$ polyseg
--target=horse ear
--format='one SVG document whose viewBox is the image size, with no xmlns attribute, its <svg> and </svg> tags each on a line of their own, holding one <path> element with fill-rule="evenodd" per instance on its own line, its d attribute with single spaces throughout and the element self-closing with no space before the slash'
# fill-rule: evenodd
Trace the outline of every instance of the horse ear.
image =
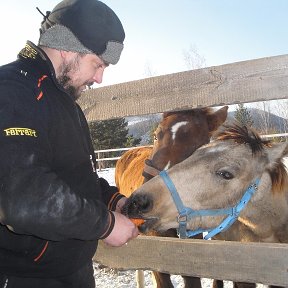
<svg viewBox="0 0 288 288">
<path fill-rule="evenodd" d="M 163 114 L 162 118 L 164 119 L 173 114 L 174 113 L 176 112 L 174 111 L 175 112 L 168 111 L 170 112 L 163 112 L 162 116 Z"/>
<path fill-rule="evenodd" d="M 288 156 L 288 143 L 284 142 L 286 143 L 280 143 L 272 144 L 274 145 L 270 148 L 267 148 L 267 153 L 269 161 L 269 166 L 271 165 L 270 169 L 272 168 L 284 158 Z M 288 170 L 288 167 L 287 168 Z"/>
<path fill-rule="evenodd" d="M 207 120 L 210 133 L 211 132 L 213 132 L 217 130 L 226 120 L 228 112 L 228 106 L 225 106 L 215 112 L 211 113 L 210 112 L 207 116 Z"/>
<path fill-rule="evenodd" d="M 278 144 L 274 144 L 271 148 L 267 148 L 268 161 L 268 165 L 265 167 L 267 171 L 269 171 L 272 183 L 272 192 L 275 193 L 283 191 L 286 191 L 288 183 L 288 161 L 287 157 L 285 162 L 284 158 L 288 156 L 288 143 L 276 143 Z"/>
</svg>

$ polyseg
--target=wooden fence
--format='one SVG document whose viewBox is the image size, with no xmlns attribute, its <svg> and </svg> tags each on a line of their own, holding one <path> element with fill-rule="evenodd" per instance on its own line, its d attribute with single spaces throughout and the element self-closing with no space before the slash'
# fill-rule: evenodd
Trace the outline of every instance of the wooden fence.
<svg viewBox="0 0 288 288">
<path fill-rule="evenodd" d="M 208 106 L 212 107 L 232 104 L 264 101 L 276 99 L 287 99 L 288 93 L 288 55 L 278 56 L 234 63 L 144 79 L 90 90 L 84 94 L 79 103 L 82 107 L 88 120 L 101 120 L 136 115 L 141 115 Z M 288 244 L 250 243 L 240 243 L 224 241 L 185 240 L 154 237 L 140 237 L 129 242 L 127 246 L 116 248 L 107 247 L 101 242 L 94 259 L 99 262 L 111 267 L 126 269 L 141 269 L 155 270 L 175 274 L 180 274 L 231 280 L 288 286 Z"/>
<path fill-rule="evenodd" d="M 100 163 L 107 161 L 117 161 L 125 151 L 135 148 L 136 148 L 136 147 L 131 147 L 127 148 L 121 148 L 109 149 L 95 150 L 94 152 L 96 156 L 96 161 L 98 165 L 97 169 L 98 168 L 100 171 L 102 168 L 106 168 Z M 107 152 L 109 154 L 112 152 L 118 152 L 118 156 L 110 157 L 106 157 Z M 145 146 L 136 146 L 138 147 L 137 148 L 150 146 L 152 145 L 149 145 Z"/>
</svg>

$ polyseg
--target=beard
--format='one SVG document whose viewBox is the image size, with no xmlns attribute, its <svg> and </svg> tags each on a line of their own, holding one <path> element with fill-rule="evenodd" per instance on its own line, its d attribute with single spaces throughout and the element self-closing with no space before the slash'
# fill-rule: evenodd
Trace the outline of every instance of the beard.
<svg viewBox="0 0 288 288">
<path fill-rule="evenodd" d="M 79 71 L 79 60 L 81 57 L 81 55 L 77 55 L 74 60 L 68 63 L 62 63 L 60 67 L 60 72 L 57 78 L 57 80 L 59 84 L 64 90 L 72 99 L 74 101 L 76 101 L 81 95 L 81 91 L 76 87 L 71 83 L 73 83 L 71 77 L 68 75 L 70 75 L 78 71 Z"/>
</svg>

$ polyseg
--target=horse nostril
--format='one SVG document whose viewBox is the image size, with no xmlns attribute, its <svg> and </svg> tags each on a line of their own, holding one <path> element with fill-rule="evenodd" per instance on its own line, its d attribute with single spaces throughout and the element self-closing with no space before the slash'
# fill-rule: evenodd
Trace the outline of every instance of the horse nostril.
<svg viewBox="0 0 288 288">
<path fill-rule="evenodd" d="M 146 213 L 152 210 L 153 203 L 152 201 L 152 197 L 146 196 L 148 195 L 138 194 L 137 195 L 133 195 L 129 198 L 128 199 L 126 203 L 122 209 L 122 213 L 129 216 L 130 217 L 136 217 L 142 215 L 143 217 L 143 213 Z"/>
<path fill-rule="evenodd" d="M 133 201 L 131 205 L 132 206 L 134 206 L 132 207 L 136 209 L 138 206 L 136 201 Z"/>
<path fill-rule="evenodd" d="M 148 212 L 152 209 L 153 205 L 153 203 L 152 198 L 147 195 L 138 195 L 140 196 L 136 198 L 134 202 L 140 212 L 141 211 L 143 213 Z"/>
</svg>

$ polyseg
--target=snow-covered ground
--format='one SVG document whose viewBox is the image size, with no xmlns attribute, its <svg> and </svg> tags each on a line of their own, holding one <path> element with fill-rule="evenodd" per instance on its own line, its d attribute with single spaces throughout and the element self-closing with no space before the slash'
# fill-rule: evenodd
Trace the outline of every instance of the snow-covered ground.
<svg viewBox="0 0 288 288">
<path fill-rule="evenodd" d="M 102 169 L 99 171 L 98 169 L 97 172 L 100 178 L 101 177 L 102 177 L 107 180 L 110 185 L 114 185 L 115 187 L 115 181 L 114 177 L 115 173 L 115 168 L 110 168 L 106 169 Z"/>
</svg>

